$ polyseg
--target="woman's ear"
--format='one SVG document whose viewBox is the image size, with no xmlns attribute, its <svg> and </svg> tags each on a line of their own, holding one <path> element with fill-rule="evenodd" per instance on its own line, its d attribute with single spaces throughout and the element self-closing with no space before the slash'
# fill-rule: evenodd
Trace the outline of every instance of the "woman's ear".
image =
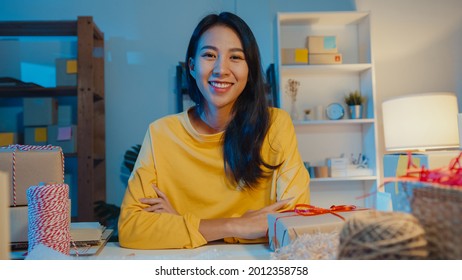
<svg viewBox="0 0 462 280">
<path fill-rule="evenodd" d="M 194 65 L 195 67 L 194 62 L 194 58 L 193 60 L 191 56 L 188 60 L 188 64 L 189 72 L 194 79 L 196 78 L 196 71 Z"/>
<path fill-rule="evenodd" d="M 188 65 L 189 71 L 191 75 L 195 80 L 196 76 L 195 74 L 196 74 L 195 70 L 194 59 L 190 58 L 188 60 Z"/>
</svg>

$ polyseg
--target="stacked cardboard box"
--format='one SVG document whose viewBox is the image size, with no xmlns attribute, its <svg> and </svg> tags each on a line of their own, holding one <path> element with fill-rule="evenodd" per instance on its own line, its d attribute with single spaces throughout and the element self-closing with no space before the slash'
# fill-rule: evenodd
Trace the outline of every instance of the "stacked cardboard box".
<svg viewBox="0 0 462 280">
<path fill-rule="evenodd" d="M 10 208 L 10 219 L 11 223 L 10 232 L 12 242 L 27 242 L 28 215 L 26 190 L 31 186 L 41 183 L 63 183 L 63 156 L 59 147 L 50 149 L 36 150 L 23 150 L 11 147 L 2 147 L 0 150 L 0 170 L 4 171 L 9 179 L 8 185 L 0 187 L 9 188 L 10 192 L 9 202 Z M 13 178 L 15 178 L 15 194 L 13 191 Z M 13 175 L 13 164 L 15 171 Z"/>
<path fill-rule="evenodd" d="M 342 59 L 342 54 L 338 53 L 337 43 L 336 40 L 336 36 L 307 36 L 307 46 L 309 53 L 309 64 L 341 64 L 343 60 Z"/>
<path fill-rule="evenodd" d="M 71 124 L 72 120 L 71 107 L 66 105 L 58 106 L 56 99 L 51 97 L 44 98 L 24 98 L 24 143 L 27 145 L 44 145 L 48 144 L 62 147 L 64 153 L 72 153 L 76 152 L 76 134 L 77 136 L 76 126 Z"/>
</svg>

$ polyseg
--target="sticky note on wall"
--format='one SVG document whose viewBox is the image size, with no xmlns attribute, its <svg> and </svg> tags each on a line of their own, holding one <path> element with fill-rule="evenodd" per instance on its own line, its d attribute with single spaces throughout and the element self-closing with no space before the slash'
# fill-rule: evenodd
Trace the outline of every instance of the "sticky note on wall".
<svg viewBox="0 0 462 280">
<path fill-rule="evenodd" d="M 11 145 L 16 143 L 16 134 L 12 132 L 1 132 L 0 135 L 0 146 L 6 146 Z"/>
<path fill-rule="evenodd" d="M 43 128 L 42 127 L 38 128 L 35 128 L 34 134 L 34 138 L 35 142 L 47 142 L 47 128 Z"/>
<path fill-rule="evenodd" d="M 72 136 L 72 130 L 71 126 L 66 126 L 64 127 L 58 127 L 58 130 L 57 141 L 63 141 L 70 140 Z"/>
<path fill-rule="evenodd" d="M 72 74 L 77 73 L 77 61 L 75 60 L 67 60 L 66 63 L 66 73 L 68 74 Z"/>
</svg>

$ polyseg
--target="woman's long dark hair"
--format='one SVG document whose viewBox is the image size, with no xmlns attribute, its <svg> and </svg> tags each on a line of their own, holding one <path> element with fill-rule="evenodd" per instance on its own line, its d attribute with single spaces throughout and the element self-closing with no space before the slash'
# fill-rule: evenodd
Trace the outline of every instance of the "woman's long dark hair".
<svg viewBox="0 0 462 280">
<path fill-rule="evenodd" d="M 243 91 L 236 101 L 233 108 L 234 117 L 228 125 L 224 134 L 223 145 L 224 166 L 228 176 L 242 188 L 252 188 L 262 178 L 269 175 L 264 169 L 274 169 L 278 167 L 265 162 L 261 154 L 262 145 L 270 124 L 270 116 L 266 99 L 264 79 L 259 50 L 256 40 L 250 28 L 240 17 L 228 12 L 218 14 L 211 14 L 202 19 L 197 26 L 192 35 L 187 49 L 186 60 L 189 65 L 189 59 L 195 57 L 199 40 L 203 33 L 214 26 L 221 25 L 231 28 L 238 36 L 243 46 L 245 58 L 249 69 L 248 81 Z M 204 98 L 197 85 L 195 80 L 188 71 L 187 79 L 189 94 L 200 114 L 203 110 Z"/>
</svg>

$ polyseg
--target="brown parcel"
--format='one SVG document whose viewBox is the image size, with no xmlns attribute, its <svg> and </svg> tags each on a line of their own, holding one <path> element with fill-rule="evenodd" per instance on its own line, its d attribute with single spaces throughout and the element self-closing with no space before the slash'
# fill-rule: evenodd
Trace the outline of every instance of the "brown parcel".
<svg viewBox="0 0 462 280">
<path fill-rule="evenodd" d="M 16 205 L 27 205 L 26 191 L 30 186 L 37 185 L 42 182 L 47 183 L 53 183 L 62 184 L 64 171 L 63 160 L 61 150 L 59 147 L 55 147 L 50 150 L 32 150 L 26 151 L 16 150 L 16 165 L 15 163 L 16 171 Z M 13 193 L 13 154 L 14 148 L 4 147 L 0 149 L 0 170 L 6 172 L 10 179 L 10 183 L 8 187 L 10 188 L 10 206 L 14 206 Z"/>
</svg>

